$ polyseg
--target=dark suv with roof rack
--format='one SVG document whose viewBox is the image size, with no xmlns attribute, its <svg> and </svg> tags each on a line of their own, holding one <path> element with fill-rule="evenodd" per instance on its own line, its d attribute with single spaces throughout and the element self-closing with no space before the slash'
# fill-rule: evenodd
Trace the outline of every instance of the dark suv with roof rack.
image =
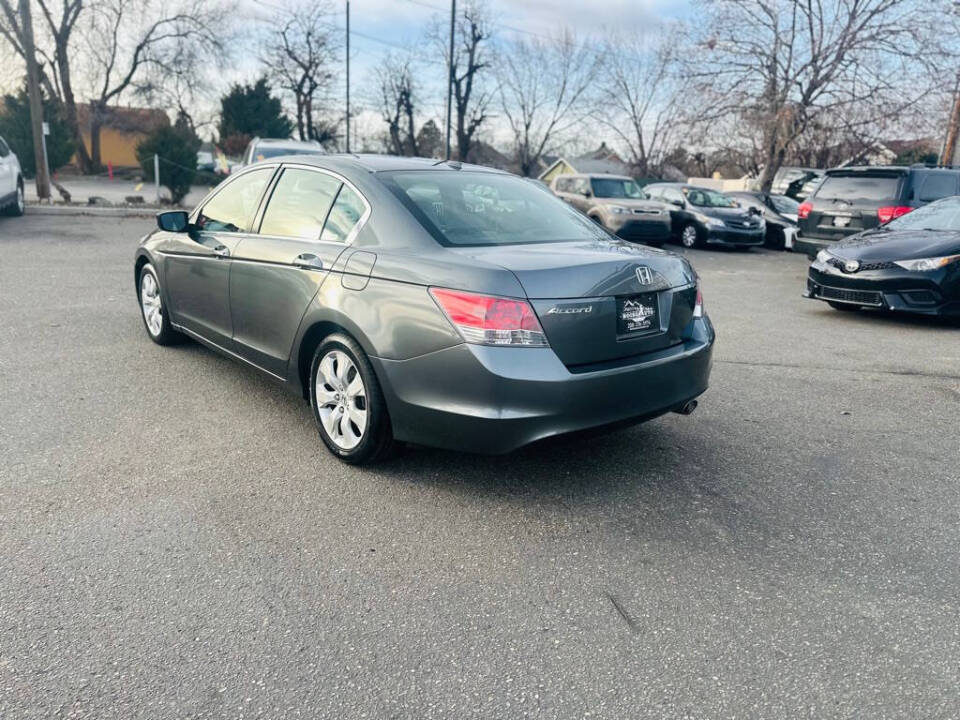
<svg viewBox="0 0 960 720">
<path fill-rule="evenodd" d="M 820 250 L 859 232 L 877 227 L 935 200 L 960 194 L 960 166 L 865 166 L 838 168 L 827 171 L 826 176 L 809 198 L 799 207 L 798 214 L 801 236 L 795 242 L 796 249 L 812 257 Z"/>
</svg>

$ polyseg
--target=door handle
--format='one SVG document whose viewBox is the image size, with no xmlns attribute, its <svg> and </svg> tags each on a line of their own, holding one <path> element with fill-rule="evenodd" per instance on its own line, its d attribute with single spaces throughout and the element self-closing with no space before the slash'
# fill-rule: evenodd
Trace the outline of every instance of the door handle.
<svg viewBox="0 0 960 720">
<path fill-rule="evenodd" d="M 310 253 L 303 253 L 295 257 L 292 264 L 297 267 L 313 270 L 323 270 L 323 262 L 317 255 Z"/>
<path fill-rule="evenodd" d="M 230 256 L 230 252 L 228 248 L 224 245 L 220 245 L 215 247 L 213 251 L 214 255 L 219 258 L 226 258 Z"/>
</svg>

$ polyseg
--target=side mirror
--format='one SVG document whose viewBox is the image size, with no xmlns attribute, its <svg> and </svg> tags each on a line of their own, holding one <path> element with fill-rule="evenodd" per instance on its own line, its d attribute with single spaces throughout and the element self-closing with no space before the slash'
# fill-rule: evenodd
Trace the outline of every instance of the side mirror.
<svg viewBox="0 0 960 720">
<path fill-rule="evenodd" d="M 588 188 L 583 191 L 583 196 L 588 198 L 592 196 L 592 192 L 590 188 Z"/>
<path fill-rule="evenodd" d="M 684 203 L 682 200 L 678 199 L 674 199 L 669 201 L 671 204 L 681 208 L 684 207 Z"/>
<path fill-rule="evenodd" d="M 183 211 L 167 211 L 156 214 L 156 219 L 158 227 L 162 230 L 175 233 L 184 232 L 188 229 L 189 221 L 189 216 L 187 212 Z"/>
<path fill-rule="evenodd" d="M 747 209 L 750 214 L 761 215 L 762 211 L 756 206 L 751 206 Z"/>
</svg>

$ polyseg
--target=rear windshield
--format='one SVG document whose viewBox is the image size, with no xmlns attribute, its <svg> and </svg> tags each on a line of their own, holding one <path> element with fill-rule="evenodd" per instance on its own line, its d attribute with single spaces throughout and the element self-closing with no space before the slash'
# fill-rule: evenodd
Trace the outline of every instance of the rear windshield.
<svg viewBox="0 0 960 720">
<path fill-rule="evenodd" d="M 788 215 L 794 215 L 798 214 L 799 203 L 795 200 L 789 197 L 782 195 L 771 195 L 770 199 L 775 208 L 778 213 Z"/>
<path fill-rule="evenodd" d="M 960 197 L 949 197 L 918 208 L 907 214 L 893 220 L 883 227 L 893 230 L 924 230 L 947 231 L 960 231 Z"/>
<path fill-rule="evenodd" d="M 611 237 L 592 221 L 576 211 L 545 189 L 515 176 L 471 171 L 430 170 L 383 173 L 379 176 L 440 244 L 451 246 L 484 246 L 606 239 Z"/>
<path fill-rule="evenodd" d="M 894 201 L 897 196 L 897 192 L 900 180 L 900 176 L 856 174 L 858 175 L 828 175 L 823 181 L 816 193 L 816 200 L 833 200 L 851 202 L 875 202 Z"/>
<path fill-rule="evenodd" d="M 643 199 L 647 197 L 644 192 L 636 182 L 629 179 L 607 178 L 591 178 L 592 191 L 595 197 L 600 198 L 620 198 Z"/>
</svg>

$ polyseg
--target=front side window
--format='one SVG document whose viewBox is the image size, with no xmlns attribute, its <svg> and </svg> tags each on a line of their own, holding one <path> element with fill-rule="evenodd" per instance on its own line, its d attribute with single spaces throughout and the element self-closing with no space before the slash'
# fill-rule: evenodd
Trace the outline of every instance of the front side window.
<svg viewBox="0 0 960 720">
<path fill-rule="evenodd" d="M 341 190 L 335 201 L 324 226 L 321 239 L 327 242 L 345 242 L 353 229 L 357 226 L 366 211 L 366 205 L 361 197 L 347 185 L 343 185 Z"/>
<path fill-rule="evenodd" d="M 481 172 L 436 170 L 385 173 L 381 176 L 388 187 L 440 244 L 448 246 L 483 246 L 608 239 L 608 235 L 593 222 L 553 195 L 543 192 L 531 183 L 513 176 Z"/>
<path fill-rule="evenodd" d="M 196 224 L 199 230 L 215 232 L 249 232 L 261 197 L 274 171 L 274 168 L 261 168 L 241 175 L 227 185 L 202 207 Z"/>
<path fill-rule="evenodd" d="M 324 222 L 342 183 L 334 177 L 323 173 L 295 168 L 287 168 L 283 172 L 270 197 L 260 228 L 260 234 L 311 240 L 316 240 L 320 238 Z"/>
<path fill-rule="evenodd" d="M 611 178 L 594 178 L 590 181 L 594 196 L 598 198 L 641 199 L 646 199 L 645 193 L 635 181 L 631 179 Z"/>
<path fill-rule="evenodd" d="M 687 199 L 692 205 L 700 207 L 711 207 L 724 208 L 737 207 L 733 199 L 719 192 L 703 188 L 690 188 L 685 191 Z"/>
</svg>

